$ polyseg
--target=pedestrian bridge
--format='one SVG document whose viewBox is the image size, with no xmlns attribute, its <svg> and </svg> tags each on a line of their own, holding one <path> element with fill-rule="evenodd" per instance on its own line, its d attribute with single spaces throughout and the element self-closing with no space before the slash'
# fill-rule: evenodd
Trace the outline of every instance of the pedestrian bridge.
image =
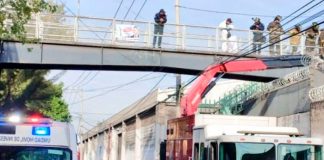
<svg viewBox="0 0 324 160">
<path fill-rule="evenodd" d="M 33 16 L 33 19 L 26 25 L 28 39 L 37 40 L 38 43 L 31 43 L 23 44 L 17 41 L 3 41 L 1 48 L 1 67 L 10 68 L 36 68 L 59 69 L 83 69 L 116 70 L 157 71 L 174 73 L 193 74 L 197 74 L 207 66 L 214 63 L 218 63 L 225 59 L 237 57 L 243 53 L 251 53 L 253 34 L 250 30 L 233 29 L 231 32 L 234 37 L 235 41 L 225 41 L 220 39 L 220 28 L 204 26 L 184 25 L 166 24 L 164 28 L 164 33 L 162 43 L 162 48 L 153 48 L 152 42 L 154 23 L 141 21 L 133 21 L 87 17 L 78 17 L 62 15 L 39 15 Z M 289 65 L 284 65 L 284 69 L 269 71 L 245 73 L 239 75 L 257 76 L 273 78 L 295 71 L 294 67 L 302 67 L 300 60 L 304 52 L 304 42 L 298 47 L 297 56 L 292 56 L 290 50 L 289 39 L 278 43 L 281 47 L 279 56 L 275 57 L 269 57 L 269 52 L 267 48 L 263 49 L 260 55 L 250 54 L 244 58 L 263 58 L 273 61 L 274 64 L 283 63 L 289 63 Z M 11 22 L 7 21 L 5 26 L 10 27 Z M 224 42 L 228 47 L 224 48 Z M 264 45 L 270 44 L 267 41 Z M 317 47 L 314 51 L 318 51 Z"/>
</svg>

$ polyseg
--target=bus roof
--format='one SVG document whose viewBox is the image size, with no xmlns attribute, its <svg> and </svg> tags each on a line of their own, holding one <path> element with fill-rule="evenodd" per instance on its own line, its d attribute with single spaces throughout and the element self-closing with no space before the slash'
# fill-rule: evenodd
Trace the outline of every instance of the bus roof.
<svg viewBox="0 0 324 160">
<path fill-rule="evenodd" d="M 22 146 L 54 146 L 69 147 L 71 146 L 70 141 L 71 138 L 75 139 L 77 137 L 70 137 L 75 133 L 73 128 L 71 124 L 62 122 L 53 122 L 49 124 L 27 124 L 19 123 L 21 124 L 5 123 L 0 124 L 0 145 L 11 146 L 17 145 Z"/>
<path fill-rule="evenodd" d="M 284 144 L 298 144 L 317 145 L 323 145 L 323 143 L 321 139 L 317 138 L 296 137 L 284 137 L 266 136 L 268 137 L 260 136 L 256 136 L 238 135 L 223 135 L 215 137 L 210 137 L 206 140 L 211 141 L 216 140 L 220 142 L 229 142 L 256 143 L 265 143 Z"/>
</svg>

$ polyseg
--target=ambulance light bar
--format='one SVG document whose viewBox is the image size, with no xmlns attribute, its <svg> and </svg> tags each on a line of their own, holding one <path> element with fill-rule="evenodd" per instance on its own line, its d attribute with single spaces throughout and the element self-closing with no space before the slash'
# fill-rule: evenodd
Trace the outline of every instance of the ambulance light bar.
<svg viewBox="0 0 324 160">
<path fill-rule="evenodd" d="M 50 127 L 35 127 L 35 125 L 32 129 L 32 135 L 39 136 L 49 136 L 50 134 Z"/>
<path fill-rule="evenodd" d="M 17 115 L 12 115 L 8 117 L 0 117 L 0 123 L 11 123 L 28 124 L 50 124 L 52 123 L 52 119 L 48 118 L 44 118 L 37 116 L 26 117 L 22 117 Z"/>
</svg>

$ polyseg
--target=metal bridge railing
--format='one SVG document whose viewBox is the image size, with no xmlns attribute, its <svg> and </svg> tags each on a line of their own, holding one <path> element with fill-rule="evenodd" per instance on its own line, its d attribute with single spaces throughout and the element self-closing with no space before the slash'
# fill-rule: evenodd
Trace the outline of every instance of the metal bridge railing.
<svg viewBox="0 0 324 160">
<path fill-rule="evenodd" d="M 99 45 L 110 45 L 144 47 L 152 48 L 152 43 L 154 26 L 154 22 L 124 20 L 100 18 L 86 17 L 82 16 L 78 17 L 66 15 L 42 14 L 38 14 L 26 25 L 28 37 L 38 39 L 44 42 L 50 42 L 71 43 L 76 44 L 81 43 Z M 220 35 L 221 29 L 216 27 L 193 25 L 178 25 L 169 23 L 165 25 L 162 43 L 162 47 L 166 49 L 187 50 L 194 50 L 216 52 L 222 52 L 235 53 L 239 51 L 244 52 L 252 50 L 253 38 L 253 33 L 251 30 L 233 29 L 231 30 L 232 40 L 221 40 Z M 287 55 L 291 54 L 292 47 L 290 44 L 290 39 L 281 42 L 277 45 L 281 46 L 280 55 Z M 314 48 L 314 52 L 318 53 L 320 47 L 310 46 L 305 46 L 305 36 L 302 34 L 301 42 L 298 47 L 297 54 L 304 54 L 306 47 L 310 48 Z M 267 48 L 262 50 L 261 55 L 265 56 L 269 55 L 269 49 Z M 269 36 L 267 36 L 267 41 L 263 45 L 269 45 Z M 224 49 L 224 43 L 226 43 L 228 47 Z M 6 21 L 8 26 L 10 26 L 10 21 Z M 264 35 L 268 35 L 268 32 L 264 32 Z M 287 36 L 289 35 L 282 35 L 282 38 Z M 179 28 L 179 33 L 177 33 L 177 28 Z"/>
</svg>

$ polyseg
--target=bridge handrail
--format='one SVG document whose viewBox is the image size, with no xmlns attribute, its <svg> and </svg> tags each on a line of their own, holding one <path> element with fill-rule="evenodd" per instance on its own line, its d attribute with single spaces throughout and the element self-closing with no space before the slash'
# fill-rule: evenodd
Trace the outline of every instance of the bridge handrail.
<svg viewBox="0 0 324 160">
<path fill-rule="evenodd" d="M 29 37 L 39 39 L 43 41 L 51 40 L 49 41 L 69 41 L 74 43 L 85 42 L 99 44 L 103 45 L 107 44 L 114 45 L 128 45 L 140 47 L 153 47 L 152 44 L 154 26 L 154 22 L 144 21 L 140 21 L 124 20 L 108 18 L 102 18 L 83 16 L 78 16 L 54 14 L 36 14 L 28 24 L 29 32 L 34 32 L 34 34 L 29 33 Z M 197 50 L 216 52 L 224 52 L 235 53 L 245 48 L 245 52 L 252 50 L 253 38 L 253 31 L 246 29 L 231 29 L 232 39 L 225 40 L 221 38 L 221 29 L 217 26 L 210 26 L 177 24 L 167 23 L 164 28 L 162 47 L 168 49 Z M 304 54 L 306 48 L 317 54 L 321 48 L 317 46 L 305 46 L 305 35 L 301 34 L 302 38 L 300 45 L 297 46 L 297 54 Z M 288 39 L 278 44 L 280 55 L 291 54 L 291 46 Z M 125 31 L 121 31 L 122 25 L 124 25 L 135 28 L 129 28 L 134 30 L 129 32 Z M 47 16 L 57 16 L 56 21 L 52 21 L 48 20 Z M 263 49 L 261 55 L 269 55 L 269 49 Z M 60 40 L 64 37 L 74 37 L 71 39 Z M 262 44 L 269 44 L 269 37 L 267 37 L 267 42 Z M 6 20 L 7 25 L 11 24 L 10 20 Z M 263 34 L 268 35 L 269 31 L 264 31 Z M 49 32 L 52 30 L 56 30 L 55 34 Z M 50 39 L 53 37 L 58 37 L 62 35 L 62 38 L 56 38 Z M 281 37 L 285 37 L 290 34 L 286 34 Z M 138 37 L 135 33 L 137 29 Z"/>
</svg>

